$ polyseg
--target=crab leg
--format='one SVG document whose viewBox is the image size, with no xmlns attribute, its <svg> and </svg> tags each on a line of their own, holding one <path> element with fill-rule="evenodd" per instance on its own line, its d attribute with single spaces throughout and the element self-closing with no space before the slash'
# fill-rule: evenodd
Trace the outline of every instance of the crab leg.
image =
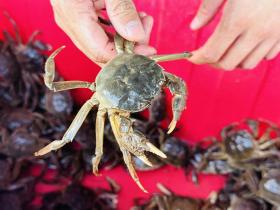
<svg viewBox="0 0 280 210">
<path fill-rule="evenodd" d="M 124 147 L 130 152 L 134 155 L 136 156 L 146 164 L 150 166 L 152 166 L 152 164 L 145 155 L 143 151 L 148 151 L 153 153 L 163 158 L 166 158 L 166 155 L 160 150 L 148 141 L 142 133 L 138 132 L 134 132 L 132 128 L 132 124 L 131 119 L 125 116 L 120 113 L 117 119 L 119 120 L 119 130 L 121 137 L 121 142 Z"/>
<path fill-rule="evenodd" d="M 151 59 L 157 62 L 169 61 L 182 59 L 186 59 L 191 57 L 193 55 L 189 52 L 184 52 L 182 53 L 174 54 L 158 55 L 150 56 Z"/>
<path fill-rule="evenodd" d="M 61 140 L 56 140 L 52 142 L 37 152 L 36 151 L 35 156 L 41 156 L 46 154 L 54 150 L 56 150 L 62 147 L 66 144 L 73 141 L 73 140 L 75 136 L 85 119 L 91 109 L 98 104 L 98 101 L 92 96 L 81 108 L 69 127 L 68 129 Z"/>
<path fill-rule="evenodd" d="M 133 53 L 135 43 L 127 40 L 125 40 L 124 44 L 124 48 L 125 52 L 129 53 Z"/>
<path fill-rule="evenodd" d="M 122 146 L 121 141 L 121 136 L 119 132 L 119 128 L 118 123 L 116 119 L 117 116 L 115 112 L 113 111 L 109 111 L 109 118 L 112 128 L 114 134 L 118 143 L 123 154 L 124 159 L 125 163 L 126 164 L 130 174 L 133 179 L 142 191 L 147 192 L 140 182 L 133 165 L 131 156 L 127 150 Z"/>
<path fill-rule="evenodd" d="M 173 118 L 169 126 L 168 134 L 172 132 L 175 129 L 177 121 L 178 121 L 181 115 L 181 112 L 185 109 L 186 105 L 186 101 L 187 93 L 186 85 L 184 81 L 178 77 L 169 73 L 165 72 L 164 75 L 165 73 L 167 84 L 167 86 L 170 90 L 173 95 L 172 106 L 173 114 Z"/>
<path fill-rule="evenodd" d="M 114 41 L 116 50 L 118 54 L 120 54 L 124 52 L 124 39 L 117 33 L 114 37 Z"/>
<path fill-rule="evenodd" d="M 106 111 L 104 110 L 99 109 L 97 113 L 96 124 L 96 141 L 95 156 L 92 160 L 92 165 L 93 173 L 96 175 L 98 175 L 98 166 L 101 160 L 103 153 L 103 143 L 104 127 L 105 117 Z"/>
<path fill-rule="evenodd" d="M 55 74 L 55 64 L 54 59 L 57 54 L 63 49 L 66 47 L 64 45 L 56 50 L 50 55 L 45 64 L 45 68 L 44 81 L 46 86 L 51 90 L 56 91 L 54 92 L 72 89 L 81 88 L 88 88 L 93 91 L 95 91 L 95 83 L 92 83 L 84 81 L 64 81 L 54 82 Z"/>
<path fill-rule="evenodd" d="M 274 139 L 273 139 L 261 142 L 260 142 L 259 146 L 261 150 L 264 150 L 269 148 L 275 145 L 275 144 L 280 142 L 280 138 L 279 137 Z"/>
<path fill-rule="evenodd" d="M 16 38 L 17 44 L 22 44 L 22 41 L 19 31 L 17 24 L 14 19 L 10 16 L 8 12 L 5 11 L 3 14 L 5 15 L 8 20 L 12 25 L 13 26 Z"/>
<path fill-rule="evenodd" d="M 40 33 L 40 32 L 41 31 L 37 30 L 33 32 L 29 38 L 27 44 L 25 45 L 29 45 L 32 44 L 35 39 Z"/>
</svg>

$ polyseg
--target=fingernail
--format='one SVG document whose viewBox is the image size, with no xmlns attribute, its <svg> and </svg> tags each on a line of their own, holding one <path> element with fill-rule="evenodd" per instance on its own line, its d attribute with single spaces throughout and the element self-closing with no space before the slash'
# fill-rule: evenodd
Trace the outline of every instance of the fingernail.
<svg viewBox="0 0 280 210">
<path fill-rule="evenodd" d="M 125 28 L 126 32 L 129 37 L 133 37 L 135 36 L 140 37 L 138 36 L 144 37 L 144 28 L 143 30 L 142 26 L 139 21 L 133 20 L 135 21 L 131 21 L 126 24 Z"/>
<path fill-rule="evenodd" d="M 190 25 L 190 28 L 193 30 L 197 30 L 200 26 L 201 23 L 197 17 L 195 17 L 192 21 Z"/>
</svg>

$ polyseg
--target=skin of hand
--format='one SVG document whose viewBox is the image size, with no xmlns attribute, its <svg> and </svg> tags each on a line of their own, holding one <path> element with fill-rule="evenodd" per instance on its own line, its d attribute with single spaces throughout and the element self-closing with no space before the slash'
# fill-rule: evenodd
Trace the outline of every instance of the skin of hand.
<svg viewBox="0 0 280 210">
<path fill-rule="evenodd" d="M 256 67 L 258 63 L 264 59 L 270 60 L 277 56 L 280 51 L 280 0 L 203 0 L 197 13 L 190 25 L 191 29 L 197 30 L 204 26 L 212 20 L 220 8 L 223 6 L 223 14 L 215 30 L 203 46 L 193 52 L 193 56 L 189 60 L 196 64 L 208 64 L 212 66 L 226 70 L 232 70 L 238 67 L 246 69 L 252 69 Z"/>
<path fill-rule="evenodd" d="M 152 47 L 148 45 L 150 35 L 153 25 L 153 18 L 145 13 L 144 12 L 138 13 L 132 0 L 51 0 L 51 4 L 53 8 L 55 20 L 58 25 L 70 38 L 77 47 L 94 62 L 101 66 L 102 66 L 116 55 L 115 45 L 105 32 L 105 26 L 98 22 L 98 16 L 102 10 L 106 9 L 109 18 L 114 27 L 119 34 L 128 40 L 136 42 L 135 51 L 136 53 L 148 56 L 156 53 L 156 50 Z"/>
</svg>

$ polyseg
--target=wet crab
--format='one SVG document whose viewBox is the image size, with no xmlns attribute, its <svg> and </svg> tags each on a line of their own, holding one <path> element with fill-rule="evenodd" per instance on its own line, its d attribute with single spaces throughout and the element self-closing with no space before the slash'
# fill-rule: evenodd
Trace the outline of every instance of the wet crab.
<svg viewBox="0 0 280 210">
<path fill-rule="evenodd" d="M 280 170 L 278 169 L 272 169 L 267 171 L 262 171 L 262 172 L 259 178 L 258 174 L 255 171 L 251 170 L 246 171 L 243 175 L 244 181 L 248 186 L 251 192 L 257 196 L 265 200 L 271 204 L 279 208 L 280 204 Z"/>
<path fill-rule="evenodd" d="M 266 121 L 246 120 L 244 124 L 247 128 L 242 129 L 241 124 L 234 123 L 224 128 L 221 133 L 222 139 L 221 143 L 216 142 L 216 145 L 212 146 L 213 152 L 208 153 L 208 158 L 215 160 L 227 160 L 230 167 L 238 169 L 243 169 L 254 168 L 258 170 L 266 167 L 266 165 L 263 165 L 258 169 L 254 163 L 269 158 L 276 157 L 280 157 L 280 152 L 275 145 L 280 142 L 279 128 L 271 123 Z M 264 124 L 266 128 L 264 132 L 260 132 L 260 124 Z M 274 133 L 274 137 L 272 137 Z"/>
<path fill-rule="evenodd" d="M 5 40 L 4 48 L 6 50 L 2 52 L 0 57 L 8 58 L 7 53 L 9 52 L 12 59 L 6 60 L 6 64 L 0 59 L 1 65 L 5 64 L 4 67 L 0 68 L 2 74 L 9 83 L 13 83 L 13 89 L 8 91 L 16 91 L 18 98 L 22 98 L 22 101 L 25 107 L 30 107 L 34 110 L 38 102 L 38 98 L 42 93 L 43 88 L 42 77 L 44 63 L 46 59 L 42 52 L 46 50 L 50 50 L 50 46 L 39 41 L 35 39 L 39 32 L 40 31 L 35 31 L 30 37 L 26 44 L 24 43 L 20 35 L 18 27 L 15 21 L 10 17 L 8 13 L 4 12 L 4 14 L 12 25 L 14 29 L 15 39 L 8 31 L 4 30 L 3 33 Z"/>
<path fill-rule="evenodd" d="M 161 192 L 161 194 L 156 194 L 147 202 L 143 203 L 141 199 L 137 199 L 135 200 L 136 206 L 130 209 L 133 210 L 197 210 L 201 209 L 202 205 L 203 205 L 203 201 L 198 199 L 194 199 L 189 197 L 181 196 L 177 195 L 168 189 L 163 185 L 159 183 L 158 183 L 157 187 Z"/>
<path fill-rule="evenodd" d="M 189 57 L 191 53 L 186 53 L 167 55 L 158 55 L 147 57 L 133 53 L 134 43 L 123 39 L 117 34 L 114 39 L 116 48 L 118 55 L 106 64 L 96 78 L 96 82 L 70 81 L 54 82 L 55 70 L 54 58 L 65 46 L 58 49 L 50 55 L 46 62 L 44 80 L 48 88 L 55 91 L 60 91 L 78 88 L 88 88 L 96 93 L 81 107 L 77 115 L 61 140 L 56 140 L 34 154 L 39 156 L 60 148 L 73 140 L 78 130 L 82 124 L 90 110 L 94 107 L 99 106 L 96 123 L 96 147 L 95 156 L 92 160 L 94 174 L 98 174 L 98 165 L 101 159 L 103 151 L 103 136 L 105 116 L 107 112 L 116 140 L 119 145 L 130 174 L 141 189 L 146 192 L 144 188 L 141 184 L 133 167 L 131 153 L 139 158 L 148 165 L 152 165 L 143 152 L 148 151 L 154 153 L 164 158 L 167 156 L 153 145 L 139 132 L 133 131 L 131 119 L 129 117 L 131 113 L 140 111 L 149 106 L 153 98 L 158 95 L 163 87 L 168 87 L 174 96 L 172 105 L 173 113 L 173 119 L 169 127 L 169 134 L 175 128 L 176 124 L 180 117 L 181 113 L 185 108 L 186 98 L 186 86 L 184 81 L 176 76 L 166 72 L 156 62 L 180 59 L 185 59 Z"/>
</svg>

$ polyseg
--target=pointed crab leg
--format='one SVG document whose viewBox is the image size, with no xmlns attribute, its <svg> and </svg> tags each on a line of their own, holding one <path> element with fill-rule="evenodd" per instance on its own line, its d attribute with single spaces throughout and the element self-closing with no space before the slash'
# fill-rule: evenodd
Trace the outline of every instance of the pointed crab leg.
<svg viewBox="0 0 280 210">
<path fill-rule="evenodd" d="M 151 59 L 157 62 L 169 61 L 182 59 L 186 59 L 191 57 L 193 55 L 189 52 L 182 52 L 184 53 L 173 54 L 159 55 L 155 55 L 150 57 Z"/>
<path fill-rule="evenodd" d="M 104 127 L 105 117 L 106 111 L 101 109 L 99 109 L 97 113 L 96 124 L 96 141 L 95 156 L 92 160 L 92 165 L 93 173 L 96 175 L 98 175 L 98 166 L 101 160 L 103 153 L 103 145 Z"/>
<path fill-rule="evenodd" d="M 124 40 L 117 32 L 116 35 L 114 37 L 114 41 L 116 50 L 118 54 L 120 54 L 124 52 Z"/>
<path fill-rule="evenodd" d="M 45 68 L 44 81 L 46 86 L 51 90 L 56 91 L 54 92 L 80 88 L 88 88 L 93 91 L 95 91 L 95 83 L 93 83 L 82 81 L 62 81 L 54 82 L 55 76 L 55 64 L 54 59 L 59 52 L 66 47 L 64 45 L 53 52 L 48 58 L 45 64 Z"/>
<path fill-rule="evenodd" d="M 170 90 L 173 95 L 172 105 L 173 117 L 173 118 L 169 126 L 168 134 L 169 134 L 175 129 L 177 121 L 178 121 L 180 117 L 182 112 L 186 107 L 187 90 L 186 85 L 184 81 L 178 77 L 169 73 L 165 72 L 164 74 L 165 74 L 167 82 L 167 86 Z"/>
<path fill-rule="evenodd" d="M 92 96 L 81 108 L 69 127 L 61 140 L 56 140 L 52 142 L 34 154 L 36 156 L 41 156 L 46 154 L 54 150 L 56 150 L 62 147 L 66 144 L 73 141 L 73 140 L 75 136 L 85 119 L 91 109 L 98 104 L 98 101 Z"/>
<path fill-rule="evenodd" d="M 141 190 L 147 193 L 147 191 L 143 186 L 140 181 L 138 176 L 137 175 L 133 165 L 131 156 L 129 152 L 122 146 L 121 140 L 121 136 L 119 132 L 119 126 L 118 121 L 116 118 L 117 116 L 115 112 L 111 111 L 109 111 L 109 118 L 112 128 L 114 134 L 122 152 L 125 163 L 131 176 Z"/>
</svg>

